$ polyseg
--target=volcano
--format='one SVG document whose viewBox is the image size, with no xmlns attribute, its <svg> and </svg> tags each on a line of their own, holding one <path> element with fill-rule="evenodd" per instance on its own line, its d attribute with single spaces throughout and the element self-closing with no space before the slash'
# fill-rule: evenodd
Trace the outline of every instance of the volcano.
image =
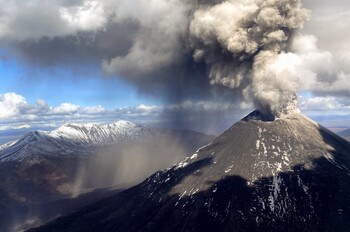
<svg viewBox="0 0 350 232">
<path fill-rule="evenodd" d="M 349 231 L 350 224 L 350 143 L 303 115 L 295 112 L 285 115 L 272 121 L 266 121 L 259 112 L 255 111 L 235 124 L 209 144 L 170 168 L 157 172 L 139 184 L 113 196 L 86 207 L 68 216 L 60 218 L 44 226 L 29 231 L 41 232 L 54 231 L 178 231 Z"/>
</svg>

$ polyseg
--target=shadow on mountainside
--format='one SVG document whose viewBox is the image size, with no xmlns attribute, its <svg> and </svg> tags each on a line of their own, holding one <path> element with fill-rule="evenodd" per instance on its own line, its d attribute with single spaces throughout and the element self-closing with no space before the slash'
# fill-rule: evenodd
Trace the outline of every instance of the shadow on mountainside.
<svg viewBox="0 0 350 232">
<path fill-rule="evenodd" d="M 115 194 L 114 188 L 125 189 L 137 184 L 156 171 L 177 162 L 186 156 L 185 154 L 193 152 L 198 148 L 210 142 L 215 137 L 201 133 L 190 131 L 163 129 L 154 129 L 150 137 L 143 140 L 125 143 L 99 146 L 86 146 L 82 149 L 72 146 L 72 153 L 66 154 L 45 152 L 53 147 L 60 147 L 62 144 L 51 138 L 50 143 L 46 144 L 36 140 L 37 144 L 27 144 L 24 138 L 17 143 L 24 143 L 15 149 L 9 149 L 8 158 L 15 153 L 22 153 L 27 155 L 23 159 L 0 162 L 0 232 L 20 231 L 41 225 L 55 219 L 59 216 L 67 215 L 85 206 Z M 39 136 L 37 131 L 27 136 L 35 134 Z M 28 146 L 29 151 L 22 150 Z M 88 192 L 87 196 L 79 196 Z"/>
<path fill-rule="evenodd" d="M 145 231 L 349 231 L 350 227 L 350 157 L 350 144 L 339 137 L 329 133 L 329 131 L 321 127 L 320 132 L 326 144 L 334 146 L 335 150 L 329 150 L 329 157 L 323 157 L 311 160 L 313 165 L 303 164 L 294 166 L 291 171 L 278 173 L 274 176 L 261 178 L 249 185 L 246 179 L 239 176 L 223 176 L 221 180 L 211 184 L 207 190 L 190 195 L 180 194 L 170 194 L 172 188 L 180 183 L 186 176 L 199 175 L 196 170 L 212 164 L 212 158 L 201 159 L 183 168 L 157 172 L 140 184 L 113 196 L 86 207 L 66 217 L 62 217 L 50 223 L 39 228 L 27 230 L 31 232 L 70 232 Z M 164 181 L 169 177 L 170 181 Z"/>
</svg>

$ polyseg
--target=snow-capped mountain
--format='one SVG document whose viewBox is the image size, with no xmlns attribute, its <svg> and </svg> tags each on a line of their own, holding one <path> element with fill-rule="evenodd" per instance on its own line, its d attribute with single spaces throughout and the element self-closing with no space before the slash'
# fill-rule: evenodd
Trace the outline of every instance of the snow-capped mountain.
<svg viewBox="0 0 350 232">
<path fill-rule="evenodd" d="M 143 179 L 160 168 L 165 168 L 181 159 L 198 148 L 212 141 L 214 137 L 199 132 L 179 130 L 151 128 L 125 121 L 118 122 L 106 125 L 88 124 L 66 124 L 52 131 L 37 131 L 29 133 L 14 141 L 0 147 L 0 232 L 21 231 L 32 226 L 37 226 L 54 219 L 59 215 L 64 215 L 83 206 L 89 202 L 93 202 L 111 194 L 109 187 L 127 188 Z M 80 194 L 103 188 L 107 190 L 103 194 L 91 192 L 90 197 L 95 200 L 86 201 L 79 200 Z M 70 204 L 77 200 L 79 204 Z M 54 205 L 56 209 L 49 209 Z"/>
<path fill-rule="evenodd" d="M 347 231 L 350 227 L 350 143 L 299 113 L 291 113 L 273 121 L 263 121 L 258 112 L 254 112 L 232 126 L 232 127 L 209 144 L 170 168 L 157 172 L 138 185 L 106 199 L 37 229 L 28 230 L 37 232 L 46 231 L 59 232 L 82 231 L 86 232 L 113 231 Z"/>
<path fill-rule="evenodd" d="M 51 131 L 37 131 L 29 133 L 16 140 L 0 146 L 0 162 L 15 161 L 19 161 L 30 155 L 38 155 L 42 154 L 49 155 L 84 155 L 89 154 L 94 147 L 99 146 L 113 145 L 123 143 L 130 143 L 147 139 L 155 135 L 159 130 L 149 128 L 126 121 L 119 121 L 117 122 L 105 125 L 91 124 L 77 124 L 69 123 Z"/>
</svg>

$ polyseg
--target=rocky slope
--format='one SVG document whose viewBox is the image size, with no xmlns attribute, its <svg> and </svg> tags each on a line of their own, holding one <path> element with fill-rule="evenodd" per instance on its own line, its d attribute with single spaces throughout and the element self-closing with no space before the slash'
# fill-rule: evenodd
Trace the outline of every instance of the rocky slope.
<svg viewBox="0 0 350 232">
<path fill-rule="evenodd" d="M 170 168 L 156 173 L 138 185 L 80 210 L 69 216 L 60 218 L 40 228 L 28 230 L 32 232 L 77 231 L 212 231 L 347 231 L 350 227 L 350 149 L 350 143 L 299 113 L 291 113 L 273 121 L 263 121 L 258 112 L 254 112 L 237 123 L 209 144 Z"/>
</svg>

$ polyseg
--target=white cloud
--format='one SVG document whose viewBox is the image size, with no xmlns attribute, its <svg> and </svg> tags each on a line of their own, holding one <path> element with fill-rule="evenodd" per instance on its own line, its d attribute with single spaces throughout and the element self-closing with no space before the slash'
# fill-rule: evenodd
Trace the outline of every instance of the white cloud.
<svg viewBox="0 0 350 232">
<path fill-rule="evenodd" d="M 301 78 L 302 86 L 302 90 L 312 91 L 315 96 L 326 97 L 346 97 L 350 96 L 350 42 L 349 44 L 350 32 L 347 27 L 350 23 L 350 2 L 347 0 L 337 0 L 331 2 L 327 0 L 303 0 L 304 7 L 311 9 L 312 13 L 309 21 L 305 23 L 305 27 L 302 31 L 302 35 L 295 41 L 293 47 L 299 55 L 302 61 L 298 71 Z"/>
<path fill-rule="evenodd" d="M 335 55 L 337 61 L 341 61 L 341 57 L 344 53 L 350 49 L 349 39 L 350 35 L 350 31 L 348 30 L 348 26 L 350 23 L 350 2 L 347 0 L 336 0 L 332 1 L 324 0 L 304 0 L 304 5 L 312 10 L 312 15 L 310 21 L 305 24 L 305 31 L 306 33 L 315 35 L 319 40 L 319 45 L 321 49 L 328 50 Z M 350 69 L 348 66 L 347 73 Z"/>
<path fill-rule="evenodd" d="M 136 109 L 137 109 L 149 111 L 155 110 L 159 108 L 156 106 L 149 106 L 142 104 L 136 107 Z"/>
<path fill-rule="evenodd" d="M 18 115 L 20 112 L 20 107 L 22 104 L 26 104 L 26 101 L 24 97 L 11 92 L 12 93 L 8 93 L 1 95 L 0 96 L 0 119 L 13 117 L 14 116 Z"/>
<path fill-rule="evenodd" d="M 27 128 L 31 128 L 31 126 L 27 124 L 23 124 L 25 125 L 21 125 L 14 128 L 16 129 L 20 129 Z"/>
<path fill-rule="evenodd" d="M 62 36 L 74 33 L 78 31 L 87 30 L 95 30 L 103 28 L 106 25 L 109 15 L 105 10 L 109 6 L 105 6 L 106 1 L 87 0 L 67 1 L 31 0 L 26 1 L 18 0 L 0 0 L 1 9 L 0 10 L 0 39 L 5 38 L 13 40 L 37 39 L 44 36 L 52 37 L 55 36 Z"/>
<path fill-rule="evenodd" d="M 129 120 L 137 123 L 154 124 L 169 126 L 174 121 L 195 122 L 199 125 L 202 125 L 204 119 L 208 121 L 215 121 L 214 117 L 221 123 L 225 123 L 223 118 L 229 118 L 230 124 L 241 117 L 250 110 L 246 105 L 236 105 L 226 102 L 201 101 L 197 102 L 185 101 L 179 104 L 175 104 L 166 106 L 150 106 L 143 104 L 133 107 L 125 107 L 117 109 L 108 109 L 101 106 L 89 106 L 83 107 L 70 103 L 63 103 L 54 107 L 48 105 L 46 101 L 38 99 L 35 104 L 29 104 L 23 96 L 13 93 L 7 93 L 0 96 L 0 112 L 2 113 L 0 119 L 0 128 L 4 130 L 21 128 L 56 127 L 68 122 L 75 122 L 79 123 L 94 122 L 106 123 L 119 120 Z M 202 131 L 208 125 L 204 124 Z M 226 125 L 221 129 L 225 129 Z"/>
<path fill-rule="evenodd" d="M 226 129 L 235 122 L 253 110 L 252 105 L 247 103 L 235 104 L 228 102 L 200 101 L 196 102 L 186 101 L 176 104 L 164 106 L 147 105 L 143 104 L 133 107 L 126 107 L 115 109 L 108 109 L 101 106 L 88 106 L 84 107 L 70 103 L 63 103 L 57 106 L 50 106 L 43 100 L 37 100 L 35 104 L 28 103 L 24 97 L 15 93 L 7 93 L 0 96 L 0 130 L 16 129 L 21 128 L 34 128 L 57 127 L 67 122 L 85 123 L 88 122 L 107 123 L 119 120 L 129 120 L 137 123 L 150 124 L 162 127 L 171 127 L 183 129 L 191 129 L 213 133 L 219 133 Z M 350 115 L 350 101 L 345 98 L 338 98 L 330 96 L 324 97 L 317 96 L 313 97 L 299 97 L 299 108 L 306 114 L 310 116 L 329 115 Z"/>
<path fill-rule="evenodd" d="M 76 113 L 80 107 L 80 106 L 69 103 L 62 103 L 62 104 L 56 107 L 52 108 L 52 110 L 50 112 L 51 114 L 56 115 L 68 115 Z"/>
<path fill-rule="evenodd" d="M 1 125 L 0 128 L 0 130 L 5 130 L 14 129 L 12 127 L 4 125 Z"/>
<path fill-rule="evenodd" d="M 106 14 L 105 13 L 103 3 L 99 1 L 84 1 L 82 5 L 78 6 L 68 7 L 59 7 L 59 13 L 61 17 L 71 28 L 75 28 L 77 30 L 95 30 L 103 27 L 107 22 Z"/>
<path fill-rule="evenodd" d="M 108 110 L 101 106 L 88 106 L 81 109 L 81 111 L 82 114 L 96 114 L 107 113 L 108 111 Z"/>
<path fill-rule="evenodd" d="M 300 59 L 300 63 L 296 66 L 296 70 L 301 81 L 301 90 L 305 90 L 313 92 L 316 95 L 324 96 L 328 95 L 350 95 L 350 73 L 347 73 L 343 66 L 337 62 L 336 57 L 330 51 L 321 49 L 317 46 L 318 40 L 314 35 L 301 35 L 293 42 L 293 48 L 297 53 Z"/>
<path fill-rule="evenodd" d="M 299 100 L 299 107 L 301 111 L 307 114 L 314 115 L 323 115 L 327 114 L 334 115 L 346 115 L 350 114 L 350 105 L 347 104 L 340 101 L 340 99 L 330 96 L 326 96 L 328 97 L 312 97 L 308 98 L 300 97 Z"/>
</svg>

